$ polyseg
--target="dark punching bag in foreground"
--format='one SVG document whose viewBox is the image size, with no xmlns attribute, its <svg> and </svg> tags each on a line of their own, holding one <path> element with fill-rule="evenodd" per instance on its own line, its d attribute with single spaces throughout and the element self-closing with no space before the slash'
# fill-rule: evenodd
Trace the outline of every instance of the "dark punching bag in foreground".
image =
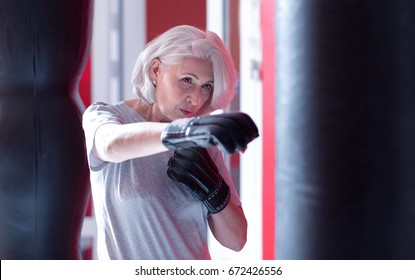
<svg viewBox="0 0 415 280">
<path fill-rule="evenodd" d="M 40 0 L 34 1 L 0 0 L 0 252 L 0 259 L 80 259 L 80 234 L 89 195 L 88 170 L 84 145 L 84 136 L 81 124 L 81 113 L 83 109 L 78 93 L 78 85 L 88 54 L 91 40 L 93 8 L 93 2 L 84 0 Z"/>
<path fill-rule="evenodd" d="M 276 75 L 276 121 L 277 166 L 276 175 L 277 201 L 276 234 L 276 255 L 278 259 L 415 259 L 415 1 L 409 0 L 388 1 L 382 0 L 329 1 L 325 0 L 278 0 L 276 11 L 277 64 Z"/>
</svg>

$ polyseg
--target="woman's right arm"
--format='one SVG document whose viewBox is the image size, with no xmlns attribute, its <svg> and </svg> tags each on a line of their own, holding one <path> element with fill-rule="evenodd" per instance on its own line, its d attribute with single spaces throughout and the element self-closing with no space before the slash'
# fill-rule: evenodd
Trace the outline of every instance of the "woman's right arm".
<svg viewBox="0 0 415 280">
<path fill-rule="evenodd" d="M 124 124 L 108 123 L 101 126 L 96 130 L 94 139 L 93 150 L 94 155 L 103 161 L 114 162 L 121 162 L 129 159 L 146 156 L 169 150 L 162 144 L 160 137 L 162 132 L 169 123 L 145 122 L 138 122 L 140 123 Z"/>
</svg>

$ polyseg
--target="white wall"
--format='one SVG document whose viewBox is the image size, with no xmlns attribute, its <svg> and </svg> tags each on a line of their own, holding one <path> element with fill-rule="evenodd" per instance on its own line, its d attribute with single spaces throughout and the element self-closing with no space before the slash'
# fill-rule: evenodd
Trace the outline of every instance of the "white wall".
<svg viewBox="0 0 415 280">
<path fill-rule="evenodd" d="M 128 98 L 132 97 L 130 79 L 134 64 L 137 57 L 140 52 L 144 47 L 146 38 L 146 29 L 145 0 L 100 0 L 95 2 L 95 6 L 92 47 L 92 101 L 116 102 Z"/>
<path fill-rule="evenodd" d="M 260 70 L 261 72 L 262 54 L 260 18 L 260 1 L 256 0 L 240 0 L 240 34 L 240 53 L 241 57 L 240 62 L 240 77 L 241 81 L 240 104 L 240 110 L 250 115 L 256 124 L 260 135 L 262 135 L 262 84 Z M 262 259 L 262 141 L 261 136 L 248 145 L 248 149 L 241 157 L 240 163 L 241 173 L 241 195 L 244 208 L 249 224 L 248 231 L 248 241 L 243 251 L 244 257 L 250 259 Z"/>
</svg>

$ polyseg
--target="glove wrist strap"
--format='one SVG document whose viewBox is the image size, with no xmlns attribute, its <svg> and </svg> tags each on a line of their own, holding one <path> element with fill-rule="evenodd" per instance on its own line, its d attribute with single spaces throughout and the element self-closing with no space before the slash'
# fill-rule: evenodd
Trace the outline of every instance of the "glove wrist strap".
<svg viewBox="0 0 415 280">
<path fill-rule="evenodd" d="M 209 194 L 203 202 L 204 204 L 208 209 L 211 214 L 213 214 L 217 213 L 221 211 L 225 208 L 228 203 L 230 199 L 230 192 L 229 187 L 223 179 L 221 177 L 216 186 Z"/>
</svg>

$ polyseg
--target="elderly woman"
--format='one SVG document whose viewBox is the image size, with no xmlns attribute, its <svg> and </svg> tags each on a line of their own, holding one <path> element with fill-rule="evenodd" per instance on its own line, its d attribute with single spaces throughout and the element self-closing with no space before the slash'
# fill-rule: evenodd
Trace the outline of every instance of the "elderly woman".
<svg viewBox="0 0 415 280">
<path fill-rule="evenodd" d="M 83 122 L 86 138 L 93 199 L 98 230 L 98 254 L 100 259 L 210 259 L 207 241 L 208 226 L 216 239 L 224 246 L 237 251 L 241 250 L 246 242 L 247 222 L 237 193 L 223 159 L 221 150 L 230 153 L 243 150 L 249 141 L 258 136 L 256 128 L 251 119 L 244 113 L 208 115 L 215 110 L 225 108 L 232 98 L 237 78 L 231 56 L 223 43 L 215 33 L 203 31 L 191 26 L 177 26 L 165 32 L 150 42 L 139 56 L 132 74 L 133 89 L 137 98 L 122 101 L 115 104 L 94 103 L 84 113 Z"/>
</svg>

